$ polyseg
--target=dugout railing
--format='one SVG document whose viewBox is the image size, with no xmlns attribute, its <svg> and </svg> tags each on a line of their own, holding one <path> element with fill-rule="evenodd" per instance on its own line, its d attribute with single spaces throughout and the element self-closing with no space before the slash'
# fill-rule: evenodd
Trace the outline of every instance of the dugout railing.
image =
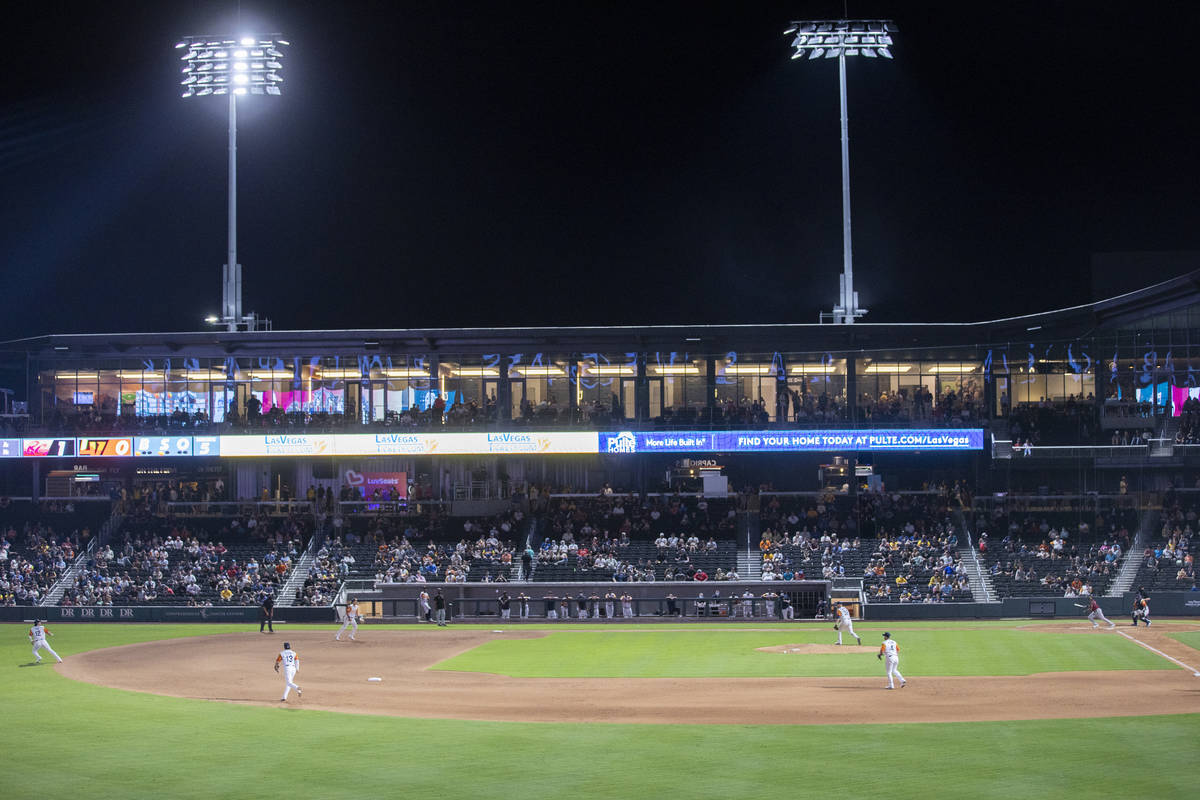
<svg viewBox="0 0 1200 800">
<path fill-rule="evenodd" d="M 530 621 L 563 620 L 563 600 L 572 620 L 671 619 L 737 620 L 782 618 L 783 607 L 779 596 L 787 595 L 796 619 L 812 619 L 827 611 L 831 584 L 825 581 L 764 582 L 688 582 L 619 583 L 615 582 L 533 583 L 477 583 L 455 584 L 427 583 L 377 584 L 376 590 L 357 592 L 361 611 L 367 618 L 390 622 L 417 621 L 425 617 L 420 612 L 420 595 L 423 590 L 432 598 L 440 588 L 447 602 L 447 618 L 463 621 L 500 618 L 500 593 L 508 593 L 512 620 L 521 617 L 521 594 L 527 595 Z M 626 617 L 620 596 L 629 595 L 632 615 Z M 609 601 L 614 605 L 612 617 L 607 614 Z M 584 617 L 578 611 L 581 598 L 584 604 Z M 556 613 L 549 615 L 551 603 Z"/>
</svg>

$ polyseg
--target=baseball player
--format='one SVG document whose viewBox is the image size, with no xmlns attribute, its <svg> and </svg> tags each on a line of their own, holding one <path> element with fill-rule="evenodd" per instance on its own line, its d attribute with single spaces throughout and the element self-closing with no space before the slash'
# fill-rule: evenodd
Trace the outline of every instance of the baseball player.
<svg viewBox="0 0 1200 800">
<path fill-rule="evenodd" d="M 281 664 L 283 668 L 283 673 L 285 680 L 285 688 L 280 702 L 286 702 L 290 690 L 295 689 L 298 696 L 302 696 L 302 692 L 299 686 L 292 681 L 299 669 L 299 657 L 290 647 L 289 643 L 285 641 L 284 648 L 277 657 L 274 667 L 276 673 L 280 672 Z"/>
<path fill-rule="evenodd" d="M 501 618 L 507 620 L 511 618 L 511 601 L 507 591 L 501 591 L 498 601 Z"/>
<path fill-rule="evenodd" d="M 1097 619 L 1106 622 L 1110 630 L 1117 627 L 1114 623 L 1107 619 L 1094 597 L 1089 597 L 1088 614 L 1088 618 L 1092 623 L 1094 629 L 1100 628 Z"/>
<path fill-rule="evenodd" d="M 604 595 L 604 601 L 605 617 L 610 620 L 614 618 L 615 612 L 615 604 L 617 597 L 616 592 L 609 592 Z"/>
<path fill-rule="evenodd" d="M 1135 628 L 1139 619 L 1143 621 L 1148 628 L 1151 624 L 1150 611 L 1148 603 L 1148 596 L 1145 592 L 1144 587 L 1139 587 L 1134 603 L 1132 615 L 1132 623 Z"/>
<path fill-rule="evenodd" d="M 346 607 L 346 617 L 341 627 L 335 636 L 335 641 L 340 641 L 340 635 L 349 627 L 353 626 L 349 637 L 352 642 L 356 640 L 355 635 L 362 618 L 359 612 L 359 607 L 357 598 L 351 598 L 351 602 Z"/>
<path fill-rule="evenodd" d="M 786 593 L 780 595 L 781 615 L 782 619 L 787 620 L 794 620 L 794 610 L 792 601 L 790 596 Z"/>
<path fill-rule="evenodd" d="M 857 636 L 853 628 L 851 616 L 849 610 L 840 602 L 835 604 L 837 619 L 835 623 L 835 628 L 838 632 L 838 638 L 837 645 L 842 645 L 842 633 L 843 629 L 848 630 L 849 634 L 855 637 L 859 645 L 861 645 L 861 637 Z"/>
<path fill-rule="evenodd" d="M 267 594 L 262 601 L 260 609 L 260 633 L 265 632 L 264 629 L 273 634 L 273 622 L 274 600 L 270 594 Z"/>
<path fill-rule="evenodd" d="M 519 603 L 520 617 L 522 619 L 528 619 L 530 615 L 530 602 L 531 598 L 523 592 L 516 597 Z"/>
<path fill-rule="evenodd" d="M 631 618 L 634 616 L 632 603 L 633 599 L 628 593 L 624 593 L 620 597 L 623 618 Z"/>
<path fill-rule="evenodd" d="M 901 688 L 906 685 L 906 681 L 898 670 L 899 654 L 899 648 L 896 642 L 890 638 L 890 632 L 883 632 L 883 642 L 877 655 L 878 659 L 882 660 L 886 659 L 886 663 L 888 683 L 887 689 L 894 689 L 893 676 L 899 679 Z"/>
<path fill-rule="evenodd" d="M 32 653 L 35 659 L 35 663 L 40 664 L 42 660 L 39 651 L 43 649 L 47 651 L 60 663 L 64 660 L 49 646 L 46 636 L 53 636 L 54 634 L 48 631 L 44 624 L 40 620 L 35 619 L 28 633 L 28 637 L 32 647 Z"/>
<path fill-rule="evenodd" d="M 419 616 L 423 618 L 425 622 L 431 622 L 431 613 L 430 596 L 426 591 L 422 590 L 419 596 Z"/>
</svg>

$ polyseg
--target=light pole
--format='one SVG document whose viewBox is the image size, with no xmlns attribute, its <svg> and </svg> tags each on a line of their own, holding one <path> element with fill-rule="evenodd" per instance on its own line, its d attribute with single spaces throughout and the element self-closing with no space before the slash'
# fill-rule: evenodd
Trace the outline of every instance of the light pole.
<svg viewBox="0 0 1200 800">
<path fill-rule="evenodd" d="M 839 63 L 841 130 L 843 236 L 843 271 L 840 277 L 839 303 L 829 312 L 821 312 L 820 319 L 823 323 L 828 317 L 833 323 L 852 324 L 868 311 L 858 306 L 858 292 L 854 291 L 849 183 L 848 131 L 846 57 L 861 55 L 872 58 L 879 56 L 891 59 L 892 55 L 889 49 L 896 27 L 891 20 L 806 20 L 793 22 L 784 35 L 795 36 L 791 45 L 795 50 L 792 59 L 838 58 Z"/>
<path fill-rule="evenodd" d="M 245 36 L 238 38 L 199 36 L 184 37 L 174 46 L 181 51 L 183 98 L 227 95 L 229 105 L 228 162 L 228 254 L 223 270 L 221 315 L 214 321 L 211 316 L 205 320 L 213 324 L 223 324 L 228 331 L 236 331 L 241 327 L 252 330 L 270 326 L 269 321 L 261 319 L 254 313 L 242 314 L 241 266 L 237 259 L 236 150 L 236 111 L 238 96 L 281 95 L 283 48 L 290 44 L 275 34 L 265 36 Z"/>
</svg>

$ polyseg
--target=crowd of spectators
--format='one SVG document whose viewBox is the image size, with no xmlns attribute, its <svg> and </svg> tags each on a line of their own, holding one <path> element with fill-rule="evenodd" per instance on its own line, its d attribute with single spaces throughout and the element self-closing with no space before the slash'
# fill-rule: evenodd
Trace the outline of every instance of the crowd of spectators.
<svg viewBox="0 0 1200 800">
<path fill-rule="evenodd" d="M 943 425 L 978 424 L 987 417 L 982 386 L 977 381 L 969 380 L 958 390 L 950 390 L 936 396 L 925 386 L 919 385 L 861 393 L 857 408 L 860 421 L 874 425 L 885 425 L 903 422 L 919 422 L 924 424 Z"/>
<path fill-rule="evenodd" d="M 1175 441 L 1176 444 L 1200 444 L 1200 399 L 1189 397 L 1182 405 Z"/>
<path fill-rule="evenodd" d="M 1200 479 L 1193 492 L 1177 492 L 1172 486 L 1164 495 L 1160 537 L 1144 549 L 1138 580 L 1157 587 L 1178 590 L 1193 590 L 1196 586 L 1194 556 L 1200 531 Z"/>
<path fill-rule="evenodd" d="M 8 606 L 23 605 L 35 605 L 42 600 L 59 577 L 64 574 L 76 557 L 80 547 L 84 546 L 90 533 L 86 532 L 60 536 L 51 527 L 35 522 L 27 522 L 19 533 L 15 526 L 8 526 L 0 538 L 0 605 Z"/>
<path fill-rule="evenodd" d="M 830 580 L 842 577 L 862 577 L 869 597 L 884 602 L 935 602 L 971 599 L 969 584 L 958 550 L 958 539 L 949 517 L 951 504 L 958 505 L 962 489 L 942 486 L 923 493 L 864 493 L 855 500 L 829 495 L 805 499 L 771 497 L 761 507 L 762 536 L 759 547 L 763 557 L 762 580 L 798 580 L 810 577 Z"/>
<path fill-rule="evenodd" d="M 194 606 L 224 604 L 257 605 L 265 597 L 275 595 L 306 545 L 310 523 L 297 517 L 275 518 L 264 516 L 235 517 L 222 523 L 216 531 L 169 520 L 132 522 L 116 542 L 99 546 L 76 575 L 74 583 L 64 594 L 61 605 L 134 605 L 168 603 Z"/>
<path fill-rule="evenodd" d="M 673 496 L 639 499 L 632 496 L 603 494 L 598 498 L 555 498 L 550 502 L 545 519 L 543 538 L 532 557 L 538 566 L 570 567 L 577 574 L 599 573 L 619 582 L 655 581 L 661 572 L 663 580 L 697 580 L 736 579 L 736 571 L 714 564 L 721 549 L 717 540 L 732 538 L 736 513 L 728 503 L 710 503 L 708 499 Z"/>
<path fill-rule="evenodd" d="M 993 577 L 1010 580 L 1015 591 L 1039 590 L 1068 597 L 1085 596 L 1098 592 L 1116 575 L 1133 539 L 1130 528 L 1136 526 L 1137 514 L 1131 509 L 1112 506 L 1063 512 L 1018 512 L 1009 507 L 998 506 L 989 512 L 980 512 L 976 518 L 979 554 L 991 562 L 990 571 Z"/>
<path fill-rule="evenodd" d="M 513 565 L 516 551 L 514 543 L 524 518 L 522 511 L 515 510 L 487 520 L 469 519 L 462 523 L 462 536 L 457 539 L 436 540 L 431 537 L 423 546 L 415 540 L 417 531 L 411 528 L 398 538 L 377 534 L 370 539 L 376 546 L 374 573 L 377 581 L 400 583 L 438 581 L 451 583 L 507 581 Z"/>
</svg>

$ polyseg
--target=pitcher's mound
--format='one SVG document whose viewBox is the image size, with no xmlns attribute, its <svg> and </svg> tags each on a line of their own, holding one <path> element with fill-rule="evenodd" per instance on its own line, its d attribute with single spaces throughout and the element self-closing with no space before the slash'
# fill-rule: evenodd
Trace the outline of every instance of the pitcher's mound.
<svg viewBox="0 0 1200 800">
<path fill-rule="evenodd" d="M 823 644 L 789 644 L 757 648 L 761 652 L 789 654 L 836 654 L 850 652 L 874 652 L 878 649 L 871 646 Z"/>
</svg>

